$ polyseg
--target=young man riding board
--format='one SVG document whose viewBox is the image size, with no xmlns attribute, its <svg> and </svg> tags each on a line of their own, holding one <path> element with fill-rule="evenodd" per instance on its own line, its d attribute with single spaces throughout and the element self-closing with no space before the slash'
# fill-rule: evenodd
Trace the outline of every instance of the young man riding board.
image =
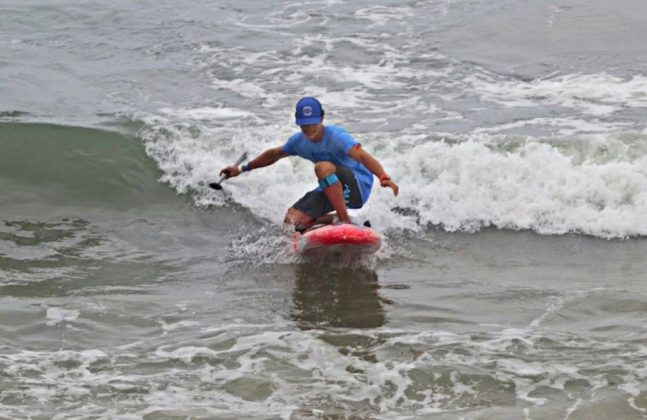
<svg viewBox="0 0 647 420">
<path fill-rule="evenodd" d="M 346 208 L 359 209 L 368 200 L 373 184 L 373 175 L 378 177 L 381 186 L 391 188 L 396 197 L 400 188 L 386 173 L 380 163 L 366 151 L 361 146 L 349 133 L 339 126 L 323 124 L 324 111 L 320 102 L 315 97 L 303 97 L 296 105 L 296 123 L 302 130 L 292 135 L 283 146 L 268 149 L 241 167 L 229 166 L 222 169 L 220 173 L 234 178 L 244 172 L 271 165 L 284 157 L 296 155 L 312 161 L 319 186 L 306 194 L 289 208 L 285 216 L 284 223 L 308 228 L 316 223 L 329 223 L 334 219 L 328 214 L 334 210 L 339 220 L 345 223 L 352 223 Z"/>
</svg>

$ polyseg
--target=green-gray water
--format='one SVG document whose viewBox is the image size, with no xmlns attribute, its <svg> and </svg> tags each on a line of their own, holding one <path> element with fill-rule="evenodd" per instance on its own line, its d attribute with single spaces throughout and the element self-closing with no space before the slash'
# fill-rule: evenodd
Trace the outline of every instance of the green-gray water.
<svg viewBox="0 0 647 420">
<path fill-rule="evenodd" d="M 323 2 L 308 5 L 289 2 L 122 2 L 110 5 L 69 1 L 4 2 L 0 11 L 0 418 L 233 418 L 644 419 L 647 415 L 647 261 L 647 153 L 646 100 L 645 6 L 639 1 L 524 4 L 509 1 Z M 281 142 L 294 130 L 291 106 L 303 94 L 316 94 L 324 104 L 328 121 L 346 126 L 378 157 L 403 190 L 397 199 L 375 187 L 369 205 L 354 215 L 371 220 L 385 243 L 376 258 L 354 263 L 302 261 L 293 256 L 281 224 L 285 208 L 314 185 L 311 164 L 294 159 L 226 181 L 223 193 L 208 189 L 220 169 L 247 150 L 252 155 Z"/>
</svg>

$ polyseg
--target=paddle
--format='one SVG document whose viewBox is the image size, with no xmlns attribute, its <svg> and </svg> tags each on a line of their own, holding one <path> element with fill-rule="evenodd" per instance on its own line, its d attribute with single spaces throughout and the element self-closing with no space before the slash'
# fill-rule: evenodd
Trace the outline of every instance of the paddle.
<svg viewBox="0 0 647 420">
<path fill-rule="evenodd" d="M 229 174 L 225 174 L 216 182 L 209 183 L 210 187 L 216 190 L 222 190 L 222 188 L 221 183 L 228 178 L 229 178 Z M 244 152 L 236 162 L 233 166 L 237 166 L 241 164 L 246 158 L 247 160 L 247 152 Z"/>
</svg>

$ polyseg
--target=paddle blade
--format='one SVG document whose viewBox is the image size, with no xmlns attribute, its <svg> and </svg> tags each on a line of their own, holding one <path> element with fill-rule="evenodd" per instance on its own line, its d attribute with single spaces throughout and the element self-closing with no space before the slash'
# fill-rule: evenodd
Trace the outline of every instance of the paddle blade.
<svg viewBox="0 0 647 420">
<path fill-rule="evenodd" d="M 220 178 L 218 182 L 213 182 L 208 184 L 212 189 L 217 190 L 222 190 L 222 186 L 221 183 L 225 180 L 229 178 L 228 174 L 225 174 Z M 233 166 L 237 166 L 241 164 L 247 157 L 247 152 L 244 152 L 240 157 Z"/>
</svg>

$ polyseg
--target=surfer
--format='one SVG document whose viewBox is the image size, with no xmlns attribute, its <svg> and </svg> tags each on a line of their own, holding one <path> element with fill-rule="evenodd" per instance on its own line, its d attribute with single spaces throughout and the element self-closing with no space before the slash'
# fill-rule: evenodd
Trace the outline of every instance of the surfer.
<svg viewBox="0 0 647 420">
<path fill-rule="evenodd" d="M 256 157 L 240 167 L 236 165 L 223 168 L 219 174 L 234 178 L 244 172 L 271 165 L 284 157 L 297 155 L 313 162 L 315 174 L 319 183 L 318 187 L 307 193 L 289 208 L 285 216 L 284 223 L 298 226 L 307 227 L 321 223 L 331 223 L 334 219 L 332 212 L 334 210 L 340 222 L 351 223 L 347 208 L 357 209 L 362 207 L 368 199 L 373 185 L 373 174 L 378 178 L 382 187 L 391 188 L 396 197 L 400 188 L 387 174 L 380 163 L 370 154 L 343 128 L 335 125 L 323 125 L 324 110 L 320 102 L 314 97 L 304 97 L 297 102 L 295 115 L 297 124 L 302 130 L 291 135 L 284 145 L 266 150 Z"/>
</svg>

